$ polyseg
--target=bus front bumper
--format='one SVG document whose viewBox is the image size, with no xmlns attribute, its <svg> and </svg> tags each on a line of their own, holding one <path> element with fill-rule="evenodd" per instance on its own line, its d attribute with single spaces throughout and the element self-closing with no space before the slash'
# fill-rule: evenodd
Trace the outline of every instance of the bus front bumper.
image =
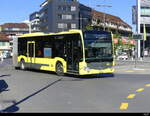
<svg viewBox="0 0 150 116">
<path fill-rule="evenodd" d="M 109 68 L 107 69 L 98 70 L 94 69 L 84 69 L 80 70 L 80 75 L 90 75 L 97 74 L 101 74 L 114 73 L 115 71 L 115 69 L 111 68 Z"/>
</svg>

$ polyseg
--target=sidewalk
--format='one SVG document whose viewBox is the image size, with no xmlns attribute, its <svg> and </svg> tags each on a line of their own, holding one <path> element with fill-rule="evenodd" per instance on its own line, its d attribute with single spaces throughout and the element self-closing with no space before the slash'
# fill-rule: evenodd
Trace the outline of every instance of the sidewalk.
<svg viewBox="0 0 150 116">
<path fill-rule="evenodd" d="M 150 58 L 146 58 L 148 59 L 140 60 L 135 60 L 137 61 L 133 60 L 127 60 L 123 61 L 119 60 L 116 61 L 116 65 L 114 67 L 116 71 L 115 72 L 115 73 L 126 74 L 126 73 L 129 74 L 136 74 L 134 73 L 139 74 L 150 74 Z"/>
</svg>

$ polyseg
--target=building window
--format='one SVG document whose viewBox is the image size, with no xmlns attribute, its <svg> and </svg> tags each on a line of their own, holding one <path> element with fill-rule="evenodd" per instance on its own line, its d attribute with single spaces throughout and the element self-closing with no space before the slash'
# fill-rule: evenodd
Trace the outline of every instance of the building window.
<svg viewBox="0 0 150 116">
<path fill-rule="evenodd" d="M 62 19 L 71 20 L 72 19 L 72 15 L 62 15 Z"/>
<path fill-rule="evenodd" d="M 66 5 L 65 7 L 64 5 L 62 8 L 63 11 L 66 11 L 67 9 Z"/>
<path fill-rule="evenodd" d="M 60 14 L 58 14 L 58 19 L 67 20 L 72 20 L 73 19 L 73 15 Z"/>
<path fill-rule="evenodd" d="M 58 7 L 59 12 L 61 10 L 63 10 L 61 8 L 63 7 L 59 6 Z"/>
<path fill-rule="evenodd" d="M 58 19 L 62 19 L 62 15 L 60 14 L 58 14 Z"/>
<path fill-rule="evenodd" d="M 76 29 L 76 24 L 71 24 L 71 28 L 74 29 Z"/>
<path fill-rule="evenodd" d="M 72 6 L 66 5 L 68 6 L 63 6 L 59 5 L 58 8 L 59 11 L 70 11 L 68 12 L 76 11 L 76 6 Z"/>
<path fill-rule="evenodd" d="M 43 26 L 42 25 L 41 30 L 48 31 L 48 26 Z"/>
<path fill-rule="evenodd" d="M 67 11 L 71 11 L 71 6 L 67 6 Z"/>
<path fill-rule="evenodd" d="M 58 23 L 58 28 L 61 29 L 67 29 L 67 27 L 68 27 L 66 23 Z"/>
<path fill-rule="evenodd" d="M 71 6 L 71 11 L 76 11 L 76 7 L 75 6 Z"/>
<path fill-rule="evenodd" d="M 141 16 L 145 16 L 150 17 L 150 8 L 144 7 L 142 7 L 141 10 Z"/>
<path fill-rule="evenodd" d="M 74 13 L 72 16 L 73 21 L 74 20 L 76 20 L 76 15 Z"/>
<path fill-rule="evenodd" d="M 7 46 L 7 42 L 0 42 L 0 46 Z"/>
</svg>

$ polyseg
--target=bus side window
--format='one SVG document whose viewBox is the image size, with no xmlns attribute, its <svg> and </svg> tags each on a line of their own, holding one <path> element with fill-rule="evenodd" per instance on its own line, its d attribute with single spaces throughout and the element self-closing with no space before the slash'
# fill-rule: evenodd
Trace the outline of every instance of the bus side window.
<svg viewBox="0 0 150 116">
<path fill-rule="evenodd" d="M 43 57 L 43 43 L 42 38 L 37 38 L 37 42 L 36 40 L 35 44 L 36 42 L 35 47 L 36 45 L 35 50 L 35 56 L 38 57 Z"/>
<path fill-rule="evenodd" d="M 42 55 L 42 51 L 40 50 L 38 50 L 37 56 L 41 56 Z"/>
<path fill-rule="evenodd" d="M 47 38 L 43 41 L 43 49 L 44 57 L 49 58 L 53 57 L 52 56 L 52 36 L 51 36 Z"/>
<path fill-rule="evenodd" d="M 59 57 L 64 58 L 64 40 L 62 35 L 60 36 L 55 37 L 54 42 L 55 44 L 53 46 L 53 57 Z"/>
<path fill-rule="evenodd" d="M 28 56 L 26 55 L 27 51 L 26 46 L 27 48 L 27 42 L 25 38 L 19 38 L 18 41 L 18 54 L 21 55 Z"/>
</svg>

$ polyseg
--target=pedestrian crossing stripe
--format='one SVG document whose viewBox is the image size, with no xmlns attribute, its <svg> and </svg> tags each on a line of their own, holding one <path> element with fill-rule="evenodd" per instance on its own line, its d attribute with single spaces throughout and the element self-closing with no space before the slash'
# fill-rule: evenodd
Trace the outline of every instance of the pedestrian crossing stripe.
<svg viewBox="0 0 150 116">
<path fill-rule="evenodd" d="M 127 103 L 121 103 L 120 107 L 118 108 L 123 111 L 124 111 L 128 109 L 129 105 L 129 103 L 125 102 Z M 130 99 L 132 99 L 136 97 L 136 94 L 130 94 L 125 98 L 129 100 Z M 140 88 L 135 91 L 139 93 L 144 91 L 146 89 L 144 88 Z M 150 82 L 149 84 L 145 84 L 145 87 L 150 87 Z"/>
<path fill-rule="evenodd" d="M 127 72 L 135 72 L 132 70 L 126 70 L 128 71 L 124 71 Z"/>
<path fill-rule="evenodd" d="M 128 103 L 121 103 L 120 110 L 127 110 L 129 105 Z"/>
<path fill-rule="evenodd" d="M 144 86 L 149 87 L 150 87 L 150 84 L 147 84 Z"/>
<path fill-rule="evenodd" d="M 140 92 L 144 91 L 144 88 L 139 88 L 141 89 L 137 89 L 136 92 Z"/>
<path fill-rule="evenodd" d="M 135 98 L 136 94 L 130 94 L 127 98 L 127 99 L 131 99 Z"/>
</svg>

